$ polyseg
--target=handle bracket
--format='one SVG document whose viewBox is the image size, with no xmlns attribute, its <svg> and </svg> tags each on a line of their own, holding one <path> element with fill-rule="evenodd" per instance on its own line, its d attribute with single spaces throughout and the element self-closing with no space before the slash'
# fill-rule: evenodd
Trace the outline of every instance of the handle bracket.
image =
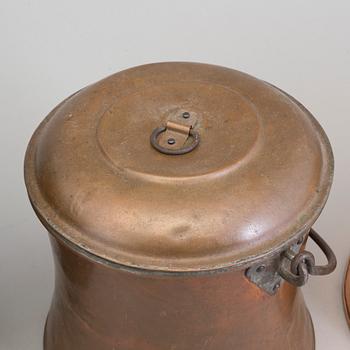
<svg viewBox="0 0 350 350">
<path fill-rule="evenodd" d="M 250 267 L 246 271 L 246 277 L 252 282 L 269 294 L 274 296 L 284 280 L 293 285 L 299 287 L 305 285 L 308 280 L 310 275 L 327 275 L 334 271 L 337 263 L 335 254 L 319 234 L 313 229 L 311 229 L 308 236 L 318 245 L 325 255 L 328 261 L 326 265 L 322 266 L 315 265 L 315 256 L 310 252 L 302 249 L 303 243 L 305 239 L 302 237 L 295 243 L 281 254 L 273 258 Z"/>
<path fill-rule="evenodd" d="M 323 239 L 315 230 L 311 229 L 309 233 L 309 237 L 314 240 L 314 241 L 324 253 L 328 261 L 326 265 L 321 266 L 315 265 L 315 259 L 313 254 L 308 251 L 302 251 L 293 256 L 285 253 L 280 266 L 279 273 L 287 282 L 299 287 L 306 283 L 310 275 L 326 275 L 331 273 L 335 270 L 337 263 L 336 257 L 334 253 L 327 243 Z"/>
</svg>

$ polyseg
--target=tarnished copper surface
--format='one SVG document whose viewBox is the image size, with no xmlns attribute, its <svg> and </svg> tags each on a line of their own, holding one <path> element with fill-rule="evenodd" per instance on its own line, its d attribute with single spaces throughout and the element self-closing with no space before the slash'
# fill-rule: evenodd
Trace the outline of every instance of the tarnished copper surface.
<svg viewBox="0 0 350 350">
<path fill-rule="evenodd" d="M 327 198 L 332 178 L 333 160 L 328 140 L 318 123 L 304 108 L 284 93 L 262 81 L 237 71 L 217 66 L 189 63 L 163 63 L 134 68 L 111 76 L 82 90 L 61 104 L 45 119 L 31 140 L 26 157 L 25 170 L 26 183 L 32 204 L 46 227 L 83 249 L 115 263 L 152 270 L 173 271 L 194 271 L 247 266 L 260 258 L 280 251 L 307 231 L 320 213 Z M 200 143 L 192 152 L 179 156 L 163 155 L 150 145 L 150 135 L 155 128 L 165 126 L 171 115 L 185 112 L 197 114 L 196 132 L 200 135 Z"/>
<path fill-rule="evenodd" d="M 283 284 L 277 295 L 270 296 L 248 281 L 242 272 L 228 271 L 220 273 L 166 274 L 143 271 L 121 269 L 99 263 L 71 249 L 61 242 L 52 237 L 56 269 L 56 283 L 54 296 L 46 327 L 45 338 L 45 350 L 202 350 L 314 350 L 313 326 L 300 291 L 288 284 Z"/>
<path fill-rule="evenodd" d="M 343 292 L 345 312 L 346 318 L 349 325 L 350 327 L 350 264 L 349 262 L 348 267 L 346 273 L 344 284 L 344 292 Z"/>
</svg>

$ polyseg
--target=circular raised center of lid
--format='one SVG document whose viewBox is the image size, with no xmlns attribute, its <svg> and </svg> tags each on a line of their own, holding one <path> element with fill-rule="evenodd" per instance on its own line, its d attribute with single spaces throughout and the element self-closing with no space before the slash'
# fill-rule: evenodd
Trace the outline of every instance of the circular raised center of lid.
<svg viewBox="0 0 350 350">
<path fill-rule="evenodd" d="M 130 93 L 116 101 L 103 115 L 98 126 L 97 137 L 102 151 L 112 166 L 145 176 L 181 178 L 224 173 L 236 166 L 252 151 L 257 143 L 260 125 L 255 108 L 251 103 L 236 91 L 223 86 L 201 82 L 175 82 L 152 86 Z M 196 116 L 197 121 L 194 128 L 200 135 L 200 143 L 197 149 L 188 154 L 179 156 L 165 155 L 149 147 L 151 131 L 156 127 L 165 126 L 168 120 L 175 115 L 180 115 L 186 111 Z"/>
</svg>

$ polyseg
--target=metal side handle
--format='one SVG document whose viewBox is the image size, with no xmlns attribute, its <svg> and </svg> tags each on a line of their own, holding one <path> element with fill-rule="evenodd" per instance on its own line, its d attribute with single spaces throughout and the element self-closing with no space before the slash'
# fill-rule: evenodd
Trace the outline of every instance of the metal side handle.
<svg viewBox="0 0 350 350">
<path fill-rule="evenodd" d="M 279 274 L 288 282 L 299 287 L 304 285 L 308 281 L 309 275 L 325 275 L 329 274 L 335 270 L 337 263 L 336 257 L 333 251 L 321 236 L 312 228 L 309 233 L 309 237 L 314 240 L 314 241 L 324 253 L 328 261 L 326 265 L 320 266 L 315 264 L 315 257 L 310 251 L 302 251 L 296 254 L 289 250 L 284 253 L 279 270 Z"/>
</svg>

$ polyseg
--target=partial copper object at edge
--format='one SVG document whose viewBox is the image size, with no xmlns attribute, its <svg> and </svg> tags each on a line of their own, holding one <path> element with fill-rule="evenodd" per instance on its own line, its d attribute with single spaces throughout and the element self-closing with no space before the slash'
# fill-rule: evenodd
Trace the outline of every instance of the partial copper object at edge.
<svg viewBox="0 0 350 350">
<path fill-rule="evenodd" d="M 347 269 L 344 282 L 344 292 L 343 290 L 344 303 L 345 313 L 347 321 L 350 328 L 350 264 L 349 262 Z"/>
<path fill-rule="evenodd" d="M 313 350 L 315 345 L 312 322 L 299 287 L 305 284 L 310 276 L 328 274 L 335 269 L 336 259 L 330 247 L 312 227 L 326 203 L 333 177 L 333 155 L 326 135 L 314 117 L 295 99 L 272 85 L 232 69 L 197 63 L 157 63 L 133 68 L 113 75 L 81 90 L 64 101 L 51 112 L 36 130 L 28 146 L 25 162 L 25 179 L 29 197 L 36 214 L 49 232 L 55 261 L 55 290 L 45 330 L 45 350 L 234 350 Z M 308 237 L 316 242 L 328 260 L 326 266 L 318 266 L 313 254 L 304 248 Z"/>
</svg>

